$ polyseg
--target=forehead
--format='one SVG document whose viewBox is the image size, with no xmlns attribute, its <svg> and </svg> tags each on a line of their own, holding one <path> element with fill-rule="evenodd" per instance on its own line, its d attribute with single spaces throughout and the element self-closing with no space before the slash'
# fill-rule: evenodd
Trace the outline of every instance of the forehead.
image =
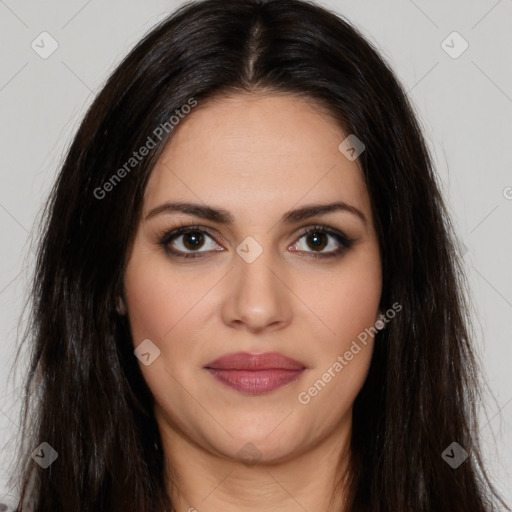
<svg viewBox="0 0 512 512">
<path fill-rule="evenodd" d="M 148 181 L 144 207 L 146 211 L 162 202 L 174 200 L 201 202 L 222 206 L 249 217 L 280 213 L 291 205 L 322 201 L 345 201 L 369 213 L 370 205 L 361 171 L 356 161 L 351 161 L 337 148 L 347 135 L 338 122 L 312 101 L 286 94 L 257 94 L 251 93 L 219 98 L 197 106 L 174 130 Z"/>
</svg>

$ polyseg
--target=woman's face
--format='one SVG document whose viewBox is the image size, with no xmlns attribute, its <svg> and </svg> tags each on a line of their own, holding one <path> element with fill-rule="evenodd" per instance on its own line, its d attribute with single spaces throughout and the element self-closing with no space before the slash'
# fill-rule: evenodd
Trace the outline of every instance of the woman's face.
<svg viewBox="0 0 512 512">
<path fill-rule="evenodd" d="M 352 405 L 366 377 L 374 342 L 365 329 L 375 326 L 381 294 L 381 263 L 369 198 L 358 163 L 337 147 L 349 135 L 312 103 L 286 94 L 252 94 L 219 99 L 198 106 L 178 125 L 150 177 L 145 194 L 142 219 L 138 227 L 125 274 L 126 305 L 134 344 L 138 348 L 139 365 L 155 399 L 155 413 L 164 442 L 198 447 L 211 454 L 241 460 L 286 461 L 323 442 L 341 446 L 350 432 Z M 308 215 L 307 207 L 340 203 L 340 209 Z M 187 213 L 164 204 L 191 203 L 198 206 Z M 188 233 L 162 239 L 179 226 L 194 226 Z M 215 363 L 220 357 L 242 353 L 242 356 Z M 271 352 L 275 356 L 252 356 Z M 303 233 L 316 225 L 311 234 Z"/>
</svg>

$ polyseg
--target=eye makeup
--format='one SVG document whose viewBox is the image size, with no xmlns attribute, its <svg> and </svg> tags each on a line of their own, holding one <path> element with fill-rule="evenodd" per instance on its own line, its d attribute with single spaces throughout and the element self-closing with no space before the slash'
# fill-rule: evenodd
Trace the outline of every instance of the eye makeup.
<svg viewBox="0 0 512 512">
<path fill-rule="evenodd" d="M 173 258 L 191 259 L 203 258 L 212 254 L 210 253 L 220 251 L 217 249 L 202 251 L 193 251 L 187 252 L 183 250 L 173 247 L 173 243 L 181 237 L 194 234 L 200 236 L 200 243 L 205 236 L 210 238 L 215 241 L 215 237 L 210 229 L 203 226 L 181 224 L 170 230 L 167 229 L 158 234 L 159 245 L 163 247 L 167 255 Z M 315 236 L 316 240 L 323 237 L 327 237 L 326 246 L 330 243 L 329 237 L 338 244 L 338 248 L 325 252 L 305 251 L 293 248 L 292 252 L 303 253 L 311 257 L 324 259 L 337 257 L 342 255 L 345 251 L 353 246 L 355 240 L 344 233 L 338 230 L 325 225 L 314 225 L 302 230 L 293 246 L 297 245 L 302 238 Z M 320 246 L 325 245 L 321 243 L 313 242 Z"/>
</svg>

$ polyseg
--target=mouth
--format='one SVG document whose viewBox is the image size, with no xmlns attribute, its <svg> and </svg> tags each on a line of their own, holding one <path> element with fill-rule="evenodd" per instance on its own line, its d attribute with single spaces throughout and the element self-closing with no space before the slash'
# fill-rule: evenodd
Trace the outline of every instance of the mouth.
<svg viewBox="0 0 512 512">
<path fill-rule="evenodd" d="M 305 365 L 295 360 L 278 353 L 270 352 L 260 354 L 243 352 L 225 355 L 205 365 L 205 369 L 223 384 L 242 393 L 253 394 L 261 394 L 270 392 L 298 379 L 306 369 Z"/>
</svg>

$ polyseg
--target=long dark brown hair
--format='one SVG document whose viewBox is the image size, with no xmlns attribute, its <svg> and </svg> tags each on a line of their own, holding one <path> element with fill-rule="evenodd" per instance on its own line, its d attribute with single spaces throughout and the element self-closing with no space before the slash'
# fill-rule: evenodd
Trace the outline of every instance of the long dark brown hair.
<svg viewBox="0 0 512 512">
<path fill-rule="evenodd" d="M 378 336 L 368 377 L 354 404 L 349 481 L 346 480 L 349 512 L 484 512 L 501 500 L 486 474 L 479 452 L 476 419 L 480 395 L 476 359 L 472 350 L 464 280 L 449 218 L 436 182 L 436 176 L 414 111 L 397 79 L 375 48 L 345 20 L 322 7 L 300 0 L 207 0 L 184 5 L 147 34 L 113 72 L 89 109 L 71 145 L 44 210 L 27 326 L 19 349 L 26 342 L 30 352 L 15 480 L 20 484 L 19 512 L 159 512 L 171 510 L 164 472 L 164 458 L 150 393 L 134 355 L 128 320 L 115 312 L 116 298 L 121 292 L 125 262 L 141 212 L 143 196 L 148 177 L 173 129 L 156 131 L 192 99 L 199 104 L 226 94 L 266 90 L 309 98 L 363 142 L 366 148 L 359 158 L 372 204 L 383 264 L 382 311 L 397 301 L 404 309 Z M 31 456 L 43 441 L 52 447 L 59 457 L 45 470 Z M 441 454 L 456 441 L 470 456 L 455 469 Z M 148 155 L 129 167 L 125 165 L 151 136 L 155 143 Z"/>
</svg>

